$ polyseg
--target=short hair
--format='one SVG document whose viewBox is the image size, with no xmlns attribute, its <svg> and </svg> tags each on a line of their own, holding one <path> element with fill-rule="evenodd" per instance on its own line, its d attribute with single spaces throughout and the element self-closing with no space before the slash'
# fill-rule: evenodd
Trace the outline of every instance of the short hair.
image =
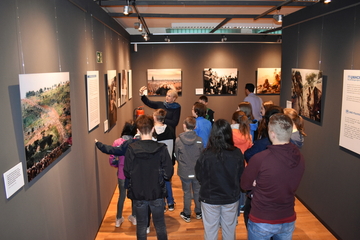
<svg viewBox="0 0 360 240">
<path fill-rule="evenodd" d="M 254 92 L 255 87 L 254 84 L 250 83 L 248 83 L 245 85 L 245 89 L 249 90 L 249 92 Z"/>
<path fill-rule="evenodd" d="M 178 94 L 176 90 L 172 89 L 171 89 L 167 91 L 167 94 L 170 94 L 173 98 L 174 96 L 176 100 L 178 98 Z"/>
<path fill-rule="evenodd" d="M 125 123 L 120 137 L 123 136 L 127 135 L 134 136 L 136 133 L 136 126 L 134 121 L 132 120 L 130 120 L 126 122 Z"/>
<path fill-rule="evenodd" d="M 198 117 L 205 117 L 206 115 L 206 111 L 207 109 L 205 105 L 199 102 L 195 102 L 193 106 L 194 107 L 194 111 Z"/>
<path fill-rule="evenodd" d="M 285 114 L 281 113 L 276 113 L 270 117 L 268 126 L 269 130 L 270 131 L 274 132 L 277 138 L 277 140 L 284 142 L 289 142 L 292 132 L 293 127 L 293 123 L 290 117 Z"/>
<path fill-rule="evenodd" d="M 140 132 L 142 134 L 150 134 L 152 129 L 154 126 L 154 121 L 152 116 L 146 115 L 141 115 L 136 119 L 135 123 L 137 128 Z"/>
<path fill-rule="evenodd" d="M 250 121 L 254 120 L 254 118 L 252 112 L 252 106 L 250 102 L 240 102 L 238 105 L 240 111 L 243 111 L 246 115 Z"/>
<path fill-rule="evenodd" d="M 194 130 L 196 126 L 196 120 L 193 116 L 189 116 L 185 118 L 184 122 L 186 129 L 190 130 Z"/>
<path fill-rule="evenodd" d="M 163 123 L 165 120 L 166 115 L 167 111 L 163 109 L 157 109 L 153 114 L 153 115 L 157 120 L 158 121 Z"/>
<path fill-rule="evenodd" d="M 205 95 L 201 95 L 199 98 L 199 100 L 201 100 L 205 102 L 208 102 L 208 97 Z"/>
</svg>

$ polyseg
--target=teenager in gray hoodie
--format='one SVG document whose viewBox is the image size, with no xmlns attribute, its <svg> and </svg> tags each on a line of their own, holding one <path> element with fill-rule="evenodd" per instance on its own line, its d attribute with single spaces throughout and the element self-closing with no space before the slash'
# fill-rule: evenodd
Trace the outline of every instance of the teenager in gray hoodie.
<svg viewBox="0 0 360 240">
<path fill-rule="evenodd" d="M 191 189 L 193 193 L 195 205 L 195 213 L 197 219 L 202 219 L 201 206 L 199 201 L 199 197 L 200 185 L 198 181 L 195 176 L 195 165 L 203 149 L 203 145 L 201 137 L 196 134 L 194 130 L 196 126 L 196 119 L 191 116 L 185 119 L 183 124 L 184 132 L 179 135 L 175 142 L 175 156 L 178 163 L 178 176 L 180 177 L 184 194 L 184 206 L 183 210 L 180 214 L 180 217 L 186 222 L 190 222 L 191 210 L 191 202 L 192 198 Z"/>
</svg>

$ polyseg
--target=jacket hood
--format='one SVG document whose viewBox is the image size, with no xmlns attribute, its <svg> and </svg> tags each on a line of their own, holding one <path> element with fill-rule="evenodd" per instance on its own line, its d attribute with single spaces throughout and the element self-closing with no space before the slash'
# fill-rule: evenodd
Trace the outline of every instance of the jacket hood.
<svg viewBox="0 0 360 240">
<path fill-rule="evenodd" d="M 290 168 L 294 168 L 299 165 L 301 158 L 301 154 L 298 148 L 294 145 L 290 143 L 282 145 L 269 145 L 268 148 L 271 152 L 277 159 L 281 161 Z"/>
<path fill-rule="evenodd" d="M 137 141 L 132 144 L 131 145 L 134 151 L 134 154 L 141 154 L 137 156 L 152 154 L 153 154 L 157 152 L 162 148 L 166 145 L 165 144 L 156 142 L 157 141 L 149 140 L 139 140 L 141 141 Z"/>
<path fill-rule="evenodd" d="M 196 131 L 186 131 L 188 132 L 184 132 L 179 135 L 179 138 L 184 145 L 191 145 L 195 143 L 196 143 L 197 135 L 195 132 Z"/>
<path fill-rule="evenodd" d="M 299 131 L 296 131 L 292 133 L 291 137 L 290 142 L 296 145 L 297 147 L 301 149 L 303 145 L 304 141 L 304 137 L 302 135 Z"/>
<path fill-rule="evenodd" d="M 154 127 L 156 134 L 160 135 L 160 134 L 164 133 L 167 126 L 165 123 L 164 125 L 160 126 L 156 126 Z"/>
</svg>

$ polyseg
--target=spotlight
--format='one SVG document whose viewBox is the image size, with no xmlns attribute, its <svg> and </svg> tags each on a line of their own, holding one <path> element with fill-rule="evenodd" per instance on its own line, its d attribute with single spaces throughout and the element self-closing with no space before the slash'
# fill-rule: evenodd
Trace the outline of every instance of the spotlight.
<svg viewBox="0 0 360 240">
<path fill-rule="evenodd" d="M 140 22 L 138 30 L 140 32 L 142 32 L 143 28 L 142 29 L 142 24 Z"/>
<path fill-rule="evenodd" d="M 277 14 L 272 17 L 278 22 L 282 22 L 283 16 L 284 15 L 278 14 Z"/>
<path fill-rule="evenodd" d="M 170 39 L 167 35 L 166 38 L 163 40 L 166 42 L 170 42 Z"/>
<path fill-rule="evenodd" d="M 226 39 L 225 35 L 222 35 L 221 42 L 223 42 L 227 41 L 227 37 Z"/>
<path fill-rule="evenodd" d="M 325 5 L 326 4 L 331 3 L 331 0 L 324 0 Z"/>
<path fill-rule="evenodd" d="M 130 10 L 130 8 L 127 4 L 125 7 L 124 5 L 123 13 L 124 15 L 128 15 Z"/>
<path fill-rule="evenodd" d="M 142 33 L 142 35 L 145 41 L 148 41 L 150 38 L 147 33 Z"/>
<path fill-rule="evenodd" d="M 139 22 L 135 22 L 134 24 L 134 28 L 137 29 L 139 29 L 140 25 L 140 23 Z"/>
</svg>

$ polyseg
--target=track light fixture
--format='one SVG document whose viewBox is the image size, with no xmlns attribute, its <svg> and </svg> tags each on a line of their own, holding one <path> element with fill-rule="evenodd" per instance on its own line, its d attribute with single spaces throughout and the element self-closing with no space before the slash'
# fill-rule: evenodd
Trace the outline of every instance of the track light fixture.
<svg viewBox="0 0 360 240">
<path fill-rule="evenodd" d="M 142 24 L 140 22 L 138 29 L 139 32 L 142 32 L 143 28 Z"/>
<path fill-rule="evenodd" d="M 127 5 L 124 6 L 123 13 L 125 15 L 129 15 L 129 12 L 133 10 L 132 9 L 130 6 L 129 0 L 127 1 Z"/>
<path fill-rule="evenodd" d="M 166 42 L 170 42 L 170 39 L 167 35 L 166 38 L 163 40 Z"/>
<path fill-rule="evenodd" d="M 221 42 L 223 42 L 227 41 L 227 37 L 226 39 L 225 35 L 222 35 Z"/>
<path fill-rule="evenodd" d="M 331 3 L 331 0 L 324 0 L 325 5 L 326 4 Z"/>
<path fill-rule="evenodd" d="M 137 29 L 139 29 L 140 25 L 140 22 L 135 22 L 134 24 L 134 28 Z"/>
<path fill-rule="evenodd" d="M 145 41 L 151 40 L 150 39 L 150 38 L 147 33 L 142 33 L 142 35 Z"/>
</svg>

